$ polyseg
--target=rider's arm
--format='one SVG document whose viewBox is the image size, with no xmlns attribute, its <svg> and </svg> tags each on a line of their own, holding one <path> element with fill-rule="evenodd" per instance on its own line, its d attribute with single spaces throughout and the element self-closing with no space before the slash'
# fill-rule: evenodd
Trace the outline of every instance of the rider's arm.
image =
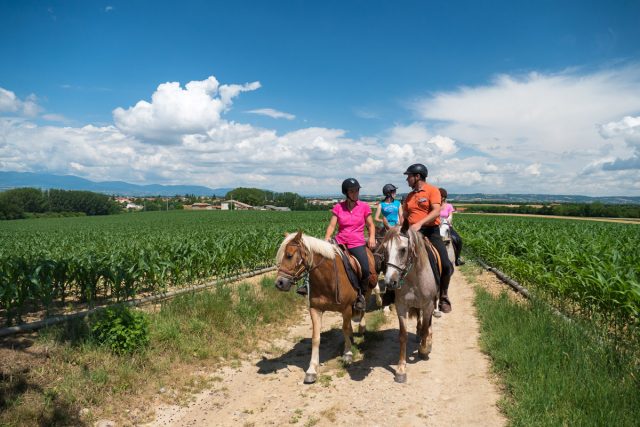
<svg viewBox="0 0 640 427">
<path fill-rule="evenodd" d="M 325 241 L 329 241 L 331 238 L 335 230 L 335 228 L 337 224 L 337 215 L 333 214 L 325 234 Z"/>
<path fill-rule="evenodd" d="M 372 216 L 368 215 L 366 219 L 366 224 L 368 231 L 369 235 L 368 244 L 369 248 L 373 250 L 375 247 L 375 228 Z"/>
<path fill-rule="evenodd" d="M 402 204 L 399 205 L 398 216 L 398 224 L 403 224 L 403 218 L 404 214 L 403 211 Z"/>
<path fill-rule="evenodd" d="M 377 204 L 376 212 L 375 217 L 375 221 L 380 222 L 384 221 L 382 220 L 380 216 L 381 216 L 381 204 Z"/>
</svg>

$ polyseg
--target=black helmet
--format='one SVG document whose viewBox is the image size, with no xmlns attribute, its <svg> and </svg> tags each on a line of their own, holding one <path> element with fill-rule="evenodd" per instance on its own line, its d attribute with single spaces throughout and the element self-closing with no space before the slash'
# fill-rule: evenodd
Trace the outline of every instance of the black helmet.
<svg viewBox="0 0 640 427">
<path fill-rule="evenodd" d="M 439 188 L 439 191 L 441 195 L 441 198 L 446 199 L 448 195 L 448 194 L 447 190 L 443 188 Z"/>
<path fill-rule="evenodd" d="M 397 190 L 397 187 L 392 184 L 385 184 L 382 190 L 383 195 L 388 196 L 394 191 Z"/>
<path fill-rule="evenodd" d="M 426 166 L 422 164 L 418 163 L 410 165 L 404 173 L 405 175 L 412 174 L 420 174 L 424 180 L 428 175 L 428 171 Z"/>
<path fill-rule="evenodd" d="M 361 187 L 358 181 L 354 178 L 348 178 L 343 181 L 342 186 L 342 194 L 347 195 L 348 190 L 353 189 L 360 189 Z"/>
</svg>

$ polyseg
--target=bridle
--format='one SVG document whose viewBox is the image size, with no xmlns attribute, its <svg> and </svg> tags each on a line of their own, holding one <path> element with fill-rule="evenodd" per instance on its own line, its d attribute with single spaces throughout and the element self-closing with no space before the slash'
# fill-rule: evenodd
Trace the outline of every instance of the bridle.
<svg viewBox="0 0 640 427">
<path fill-rule="evenodd" d="M 287 246 L 293 246 L 297 248 L 296 254 L 297 252 L 299 255 L 299 260 L 294 267 L 293 271 L 286 269 L 283 267 L 279 267 L 277 271 L 278 275 L 280 275 L 291 281 L 297 282 L 304 277 L 305 271 L 307 275 L 316 268 L 321 265 L 324 260 L 324 257 L 317 265 L 313 265 L 307 262 L 308 252 L 305 246 L 301 244 L 290 244 Z"/>
<path fill-rule="evenodd" d="M 399 271 L 400 276 L 399 283 L 402 284 L 402 283 L 411 270 L 413 266 L 413 257 L 411 257 L 411 251 L 408 247 L 407 254 L 407 259 L 405 263 L 405 267 L 404 268 L 392 263 L 386 261 L 386 265 L 394 268 Z M 399 237 L 403 237 L 409 239 L 408 235 L 400 234 Z"/>
</svg>

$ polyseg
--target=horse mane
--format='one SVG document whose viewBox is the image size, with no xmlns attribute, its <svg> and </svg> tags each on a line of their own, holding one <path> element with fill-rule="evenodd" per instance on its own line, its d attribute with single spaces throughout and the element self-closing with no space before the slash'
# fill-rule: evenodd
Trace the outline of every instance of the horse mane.
<svg viewBox="0 0 640 427">
<path fill-rule="evenodd" d="M 409 238 L 409 247 L 415 255 L 416 263 L 416 268 L 422 268 L 426 265 L 430 266 L 427 253 L 424 242 L 424 236 L 419 232 L 409 228 L 404 232 Z M 402 232 L 402 231 L 400 226 L 396 226 L 389 229 L 386 233 L 382 242 L 382 245 L 391 240 L 399 238 Z"/>
<path fill-rule="evenodd" d="M 302 237 L 301 241 L 312 258 L 315 253 L 331 260 L 334 259 L 336 254 L 334 246 L 330 243 L 302 233 Z M 281 244 L 276 255 L 276 264 L 279 265 L 284 255 L 284 250 L 288 243 L 289 243 L 296 237 L 297 233 L 289 233 Z"/>
</svg>

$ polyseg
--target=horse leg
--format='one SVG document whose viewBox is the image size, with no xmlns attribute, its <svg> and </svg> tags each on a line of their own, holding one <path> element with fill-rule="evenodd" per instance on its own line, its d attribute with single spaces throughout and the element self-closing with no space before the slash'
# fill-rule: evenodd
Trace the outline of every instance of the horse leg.
<svg viewBox="0 0 640 427">
<path fill-rule="evenodd" d="M 398 365 L 395 376 L 395 381 L 399 383 L 405 383 L 407 379 L 406 370 L 406 356 L 407 334 L 408 311 L 406 307 L 407 306 L 396 304 L 396 308 L 399 322 L 399 336 L 400 352 Z"/>
<path fill-rule="evenodd" d="M 353 354 L 351 350 L 352 344 L 352 340 L 353 332 L 351 322 L 351 308 L 349 307 L 342 313 L 343 317 L 343 323 L 342 327 L 344 338 L 344 349 L 343 358 L 344 364 L 348 365 L 352 363 L 353 359 Z"/>
<path fill-rule="evenodd" d="M 422 310 L 418 310 L 417 316 L 416 335 L 416 342 L 420 342 L 422 336 L 423 322 L 423 312 Z"/>
<path fill-rule="evenodd" d="M 381 307 L 383 306 L 383 302 L 381 297 L 381 293 L 380 289 L 379 284 L 376 284 L 375 289 L 374 287 L 373 292 L 375 296 L 376 301 L 376 305 L 379 307 Z"/>
<path fill-rule="evenodd" d="M 313 384 L 317 379 L 317 370 L 319 366 L 319 354 L 320 336 L 322 324 L 322 319 L 323 311 L 314 308 L 310 308 L 310 312 L 312 323 L 312 349 L 311 360 L 304 379 L 304 384 Z"/>
<path fill-rule="evenodd" d="M 422 328 L 420 332 L 420 337 L 419 356 L 423 359 L 427 360 L 432 349 L 432 320 L 433 306 L 429 309 L 423 310 L 422 317 L 423 315 Z"/>
</svg>

